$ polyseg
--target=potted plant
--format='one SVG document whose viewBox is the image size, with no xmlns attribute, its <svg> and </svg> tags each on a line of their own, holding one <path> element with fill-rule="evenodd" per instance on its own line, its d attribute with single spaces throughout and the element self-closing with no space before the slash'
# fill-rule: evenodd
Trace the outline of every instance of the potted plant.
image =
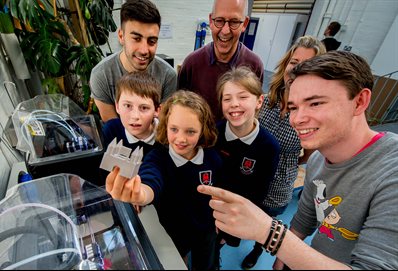
<svg viewBox="0 0 398 271">
<path fill-rule="evenodd" d="M 89 0 L 69 1 L 75 4 L 74 11 L 70 7 L 60 6 L 57 1 L 43 0 L 2 0 L 2 7 L 8 6 L 15 23 L 15 32 L 19 38 L 22 50 L 29 67 L 39 70 L 42 75 L 42 83 L 49 93 L 60 92 L 70 97 L 85 110 L 89 110 L 90 90 L 88 82 L 92 68 L 102 59 L 103 55 L 99 46 L 107 42 L 109 31 L 116 32 L 116 26 L 112 17 L 112 5 L 111 0 Z M 77 14 L 78 21 L 71 18 Z"/>
</svg>

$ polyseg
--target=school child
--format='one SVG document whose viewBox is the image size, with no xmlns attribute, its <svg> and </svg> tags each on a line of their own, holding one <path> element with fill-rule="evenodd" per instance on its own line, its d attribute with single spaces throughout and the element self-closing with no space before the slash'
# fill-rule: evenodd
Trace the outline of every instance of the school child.
<svg viewBox="0 0 398 271">
<path fill-rule="evenodd" d="M 112 119 L 106 122 L 102 129 L 105 148 L 117 137 L 117 142 L 123 139 L 123 145 L 133 150 L 137 147 L 143 147 L 144 156 L 150 151 L 156 143 L 155 140 L 156 134 L 155 132 L 158 121 L 157 119 L 159 111 L 160 99 L 160 85 L 152 76 L 145 72 L 132 72 L 121 77 L 118 81 L 116 87 L 116 97 L 115 108 L 120 117 Z"/>
<path fill-rule="evenodd" d="M 144 156 L 158 144 L 156 141 L 156 128 L 158 121 L 158 116 L 160 105 L 160 96 L 161 88 L 158 82 L 149 74 L 145 72 L 132 72 L 122 76 L 116 83 L 116 97 L 115 107 L 120 118 L 116 118 L 109 120 L 103 125 L 102 130 L 103 140 L 105 149 L 116 137 L 118 143 L 121 139 L 124 145 L 134 151 L 137 147 L 142 147 Z M 101 181 L 104 185 L 108 172 L 102 169 L 99 169 L 99 174 Z M 139 214 L 143 208 L 134 204 L 135 209 Z"/>
<path fill-rule="evenodd" d="M 217 93 L 222 111 L 225 119 L 221 121 L 217 124 L 218 132 L 218 139 L 215 147 L 220 151 L 225 168 L 222 181 L 218 186 L 241 195 L 250 200 L 258 206 L 263 207 L 262 203 L 268 192 L 268 188 L 273 179 L 279 160 L 280 148 L 276 138 L 266 130 L 260 126 L 256 116 L 261 106 L 264 99 L 261 83 L 255 73 L 246 67 L 237 67 L 224 74 L 219 80 L 217 84 Z M 220 231 L 219 240 L 224 239 L 228 245 L 238 247 L 241 240 Z"/>
<path fill-rule="evenodd" d="M 219 181 L 222 160 L 215 149 L 211 148 L 216 142 L 217 132 L 210 108 L 204 99 L 193 92 L 180 90 L 175 93 L 162 105 L 157 132 L 157 141 L 163 145 L 152 150 L 144 159 L 137 176 L 129 180 L 119 175 L 118 167 L 108 175 L 106 183 L 106 190 L 116 199 L 140 205 L 154 204 L 157 211 L 160 222 L 172 239 L 182 257 L 187 261 L 187 255 L 191 251 L 191 268 L 197 270 L 206 270 L 215 269 L 218 265 L 218 260 L 215 249 L 216 235 L 214 219 L 209 204 L 210 197 L 197 193 L 197 186 L 201 184 L 214 185 Z"/>
</svg>

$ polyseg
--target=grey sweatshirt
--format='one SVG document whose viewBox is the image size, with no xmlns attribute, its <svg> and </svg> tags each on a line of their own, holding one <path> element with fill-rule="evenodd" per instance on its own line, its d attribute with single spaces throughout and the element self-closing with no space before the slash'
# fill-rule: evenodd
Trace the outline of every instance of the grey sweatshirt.
<svg viewBox="0 0 398 271">
<path fill-rule="evenodd" d="M 325 255 L 351 266 L 354 269 L 398 269 L 398 135 L 387 132 L 383 137 L 348 161 L 336 164 L 326 163 L 325 159 L 319 152 L 315 152 L 308 161 L 304 189 L 299 203 L 298 210 L 291 223 L 292 227 L 302 234 L 310 235 L 315 231 L 311 246 Z"/>
</svg>

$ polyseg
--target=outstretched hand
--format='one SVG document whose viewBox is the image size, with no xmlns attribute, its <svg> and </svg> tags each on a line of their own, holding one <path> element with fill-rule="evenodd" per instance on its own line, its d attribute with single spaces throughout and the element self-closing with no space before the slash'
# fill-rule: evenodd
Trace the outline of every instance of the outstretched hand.
<svg viewBox="0 0 398 271">
<path fill-rule="evenodd" d="M 247 239 L 254 240 L 260 243 L 264 243 L 271 225 L 272 218 L 265 213 L 258 207 L 246 198 L 223 189 L 211 186 L 199 185 L 197 189 L 200 193 L 206 194 L 212 196 L 209 205 L 214 210 L 213 215 L 216 220 L 216 227 L 225 232 L 242 239 Z"/>
<path fill-rule="evenodd" d="M 121 201 L 139 205 L 144 204 L 146 200 L 146 193 L 144 189 L 141 184 L 141 178 L 137 174 L 134 178 L 129 179 L 120 175 L 119 176 L 120 169 L 116 166 L 108 175 L 106 179 L 106 190 L 113 198 Z"/>
</svg>

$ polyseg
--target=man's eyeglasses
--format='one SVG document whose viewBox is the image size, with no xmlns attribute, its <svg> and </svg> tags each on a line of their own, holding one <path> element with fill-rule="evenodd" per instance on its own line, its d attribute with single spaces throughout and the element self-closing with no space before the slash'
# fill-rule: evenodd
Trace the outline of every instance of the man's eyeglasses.
<svg viewBox="0 0 398 271">
<path fill-rule="evenodd" d="M 218 18 L 212 18 L 213 21 L 215 26 L 218 28 L 220 28 L 224 27 L 225 23 L 228 22 L 229 28 L 233 30 L 235 30 L 245 21 L 241 21 L 237 19 L 235 19 L 227 20 L 221 17 L 216 17 Z"/>
</svg>

